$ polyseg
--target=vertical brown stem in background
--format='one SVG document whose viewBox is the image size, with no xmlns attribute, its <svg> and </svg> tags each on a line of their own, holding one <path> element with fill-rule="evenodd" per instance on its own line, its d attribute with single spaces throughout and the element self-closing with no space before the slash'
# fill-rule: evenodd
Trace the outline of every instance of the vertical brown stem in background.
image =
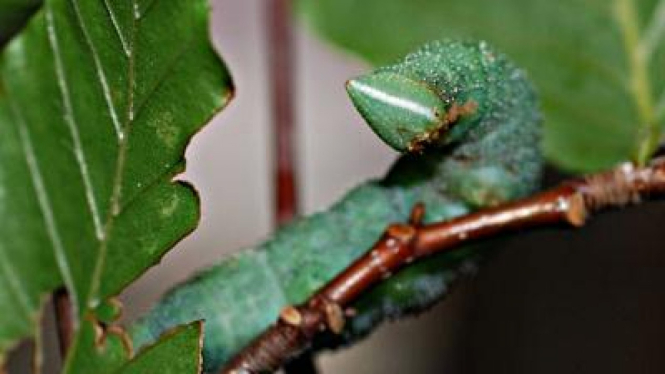
<svg viewBox="0 0 665 374">
<path fill-rule="evenodd" d="M 298 210 L 297 197 L 294 143 L 295 138 L 293 92 L 293 35 L 291 22 L 291 5 L 290 0 L 267 0 L 268 42 L 268 53 L 270 76 L 272 87 L 271 105 L 272 109 L 272 119 L 275 141 L 275 180 L 276 221 L 279 226 L 291 220 Z"/>
<path fill-rule="evenodd" d="M 65 288 L 61 288 L 54 292 L 54 305 L 58 337 L 60 346 L 61 356 L 64 358 L 72 341 L 74 332 L 73 325 L 73 319 L 71 301 L 68 292 Z"/>
<path fill-rule="evenodd" d="M 288 222 L 297 214 L 298 206 L 296 180 L 294 108 L 293 69 L 293 36 L 290 0 L 267 0 L 267 29 L 269 69 L 272 86 L 271 104 L 272 108 L 272 121 L 275 143 L 275 162 L 274 197 L 276 205 L 275 210 L 275 221 L 278 227 Z M 316 374 L 317 370 L 313 359 L 311 355 L 304 354 L 287 364 L 284 368 L 285 373 L 302 374 Z"/>
</svg>

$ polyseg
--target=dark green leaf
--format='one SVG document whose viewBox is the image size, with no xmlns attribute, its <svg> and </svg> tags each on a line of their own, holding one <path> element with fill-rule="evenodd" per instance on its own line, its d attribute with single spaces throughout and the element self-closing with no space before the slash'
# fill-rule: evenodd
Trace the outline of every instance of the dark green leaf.
<svg viewBox="0 0 665 374">
<path fill-rule="evenodd" d="M 551 160 L 569 169 L 581 171 L 606 167 L 620 160 L 645 156 L 654 146 L 648 142 L 658 138 L 658 131 L 665 123 L 665 1 L 653 0 L 466 0 L 300 0 L 300 9 L 309 23 L 328 39 L 375 64 L 389 62 L 427 40 L 442 38 L 471 38 L 486 39 L 512 57 L 529 71 L 540 91 L 546 116 L 544 150 Z M 638 148 L 646 143 L 648 150 L 640 152 Z"/>
<path fill-rule="evenodd" d="M 196 322 L 175 329 L 166 334 L 154 345 L 150 346 L 145 349 L 135 358 L 118 370 L 115 374 L 199 374 L 201 367 L 202 323 Z"/>
<path fill-rule="evenodd" d="M 22 27 L 29 18 L 38 8 L 42 1 L 40 0 L 0 0 L 0 47 L 18 30 Z"/>
<path fill-rule="evenodd" d="M 128 337 L 123 330 L 116 328 L 111 329 L 101 326 L 92 318 L 87 318 L 82 321 L 80 328 L 70 348 L 70 354 L 62 373 L 77 373 L 86 374 L 92 371 L 96 374 L 112 374 L 125 364 L 132 355 L 132 347 Z"/>
<path fill-rule="evenodd" d="M 129 352 L 128 337 L 119 331 L 108 331 L 102 332 L 89 321 L 85 321 L 75 343 L 81 346 L 71 358 L 65 371 L 72 372 L 103 374 L 129 374 L 133 373 L 148 374 L 154 373 L 159 374 L 198 374 L 201 368 L 202 322 L 195 322 L 180 326 L 166 332 L 153 344 L 142 349 L 137 356 L 128 361 Z"/>
<path fill-rule="evenodd" d="M 161 258 L 168 249 L 196 226 L 198 219 L 198 199 L 191 186 L 171 180 L 184 169 L 184 152 L 190 137 L 227 103 L 233 89 L 229 74 L 210 46 L 208 38 L 208 8 L 206 0 L 126 0 L 120 1 L 48 0 L 20 35 L 11 41 L 0 56 L 0 216 L 4 217 L 0 230 L 0 356 L 16 341 L 34 332 L 44 294 L 63 284 L 67 287 L 74 302 L 78 325 L 85 326 L 92 310 L 109 297 L 115 295 Z M 90 373 L 90 368 L 70 368 Z M 84 344 L 76 344 L 72 356 Z"/>
</svg>

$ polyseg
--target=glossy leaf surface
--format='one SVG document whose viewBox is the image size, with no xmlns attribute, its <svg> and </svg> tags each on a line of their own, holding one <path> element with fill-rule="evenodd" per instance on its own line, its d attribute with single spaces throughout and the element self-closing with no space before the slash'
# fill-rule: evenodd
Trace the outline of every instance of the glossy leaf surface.
<svg viewBox="0 0 665 374">
<path fill-rule="evenodd" d="M 75 307 L 76 324 L 81 328 L 72 355 L 85 346 L 82 336 L 89 319 L 95 320 L 93 309 L 110 296 L 115 295 L 162 257 L 173 245 L 197 225 L 199 210 L 197 196 L 191 187 L 172 178 L 184 169 L 184 151 L 191 136 L 225 105 L 232 93 L 231 77 L 211 47 L 208 36 L 208 4 L 206 0 L 128 0 L 118 1 L 48 0 L 21 33 L 7 45 L 0 56 L 0 215 L 3 219 L 0 228 L 0 356 L 19 339 L 32 335 L 45 294 L 62 285 L 67 286 Z M 70 363 L 71 372 L 87 372 Z"/>
</svg>

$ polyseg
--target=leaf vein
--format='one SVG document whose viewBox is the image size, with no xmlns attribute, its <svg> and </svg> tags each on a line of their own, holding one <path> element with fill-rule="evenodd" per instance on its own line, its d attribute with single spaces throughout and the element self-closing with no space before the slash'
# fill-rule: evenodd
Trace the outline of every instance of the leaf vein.
<svg viewBox="0 0 665 374">
<path fill-rule="evenodd" d="M 111 206 L 104 227 L 105 238 L 100 243 L 97 260 L 92 274 L 90 292 L 87 299 L 89 302 L 94 300 L 96 295 L 100 288 L 101 278 L 107 256 L 108 246 L 108 238 L 114 225 L 115 219 L 121 212 L 120 201 L 122 193 L 122 182 L 126 160 L 126 156 L 128 145 L 128 139 L 131 133 L 131 128 L 134 118 L 134 109 L 135 73 L 136 53 L 135 42 L 137 26 L 137 5 L 136 0 L 130 0 L 134 10 L 131 14 L 131 28 L 129 44 L 129 55 L 127 87 L 128 92 L 127 97 L 128 98 L 127 109 L 123 130 L 127 133 L 120 141 L 113 180 L 112 195 L 110 201 Z"/>
<path fill-rule="evenodd" d="M 171 176 L 177 173 L 178 170 L 182 167 L 181 163 L 176 163 L 171 167 L 158 174 L 153 180 L 149 181 L 145 184 L 130 198 L 122 203 L 118 214 L 113 218 L 116 220 L 123 216 L 127 210 L 129 210 L 132 206 L 138 202 L 140 197 L 153 188 L 155 188 L 159 183 L 163 182 L 163 178 L 167 176 Z"/>
<path fill-rule="evenodd" d="M 54 21 L 51 8 L 49 7 L 46 12 L 48 38 L 54 55 L 54 62 L 57 81 L 62 97 L 64 113 L 64 118 L 73 141 L 75 157 L 78 165 L 80 175 L 84 185 L 86 201 L 90 211 L 98 240 L 103 240 L 104 234 L 94 191 L 88 166 L 79 133 L 78 124 L 75 118 L 74 112 L 71 100 L 71 96 L 63 66 L 62 56 L 57 38 L 57 32 Z"/>
<path fill-rule="evenodd" d="M 15 266 L 12 264 L 10 256 L 6 256 L 1 246 L 0 249 L 0 273 L 4 274 L 9 286 L 9 290 L 16 298 L 27 319 L 33 312 L 33 309 L 27 295 L 29 294 L 23 285 L 21 280 L 14 270 Z"/>
<path fill-rule="evenodd" d="M 107 78 L 104 72 L 100 57 L 95 46 L 82 17 L 79 5 L 77 0 L 70 0 L 75 11 L 78 22 L 87 46 L 90 51 L 95 67 L 95 71 L 98 76 L 100 83 L 103 95 L 105 99 L 109 113 L 113 123 L 117 138 L 120 140 L 124 135 L 115 108 Z"/>
<path fill-rule="evenodd" d="M 664 89 L 661 95 L 657 105 L 656 114 L 658 121 L 664 121 L 665 119 L 665 89 Z"/>
<path fill-rule="evenodd" d="M 107 0 L 104 0 L 103 3 L 107 12 L 108 12 L 109 16 L 114 27 L 116 33 L 120 41 L 126 56 L 129 57 L 130 53 L 129 47 L 127 42 L 124 37 L 121 29 L 118 22 L 115 14 Z"/>
<path fill-rule="evenodd" d="M 72 272 L 70 268 L 56 221 L 51 202 L 46 189 L 35 153 L 32 141 L 25 121 L 16 105 L 10 101 L 10 106 L 17 121 L 20 142 L 28 168 L 33 187 L 46 229 L 47 234 L 54 250 L 54 256 L 66 287 L 70 290 L 75 290 L 74 282 Z M 75 311 L 78 307 L 78 296 L 75 292 L 71 292 L 72 304 Z M 7 95 L 8 99 L 12 95 Z"/>
<path fill-rule="evenodd" d="M 640 164 L 644 164 L 654 151 L 661 133 L 656 122 L 656 113 L 647 59 L 642 51 L 641 32 L 639 28 L 636 4 L 634 0 L 615 0 L 615 19 L 622 34 L 625 52 L 627 56 L 630 79 L 631 95 L 639 118 L 638 135 L 634 156 L 635 160 Z"/>
<path fill-rule="evenodd" d="M 183 47 L 178 51 L 173 59 L 169 64 L 167 68 L 164 72 L 157 80 L 153 86 L 147 91 L 145 96 L 141 102 L 136 106 L 136 110 L 133 118 L 138 118 L 142 112 L 144 108 L 150 101 L 154 94 L 161 86 L 166 80 L 166 79 L 177 65 L 180 58 L 186 53 L 193 48 L 191 41 L 196 37 L 192 37 L 187 42 L 183 43 Z"/>
<path fill-rule="evenodd" d="M 650 59 L 658 48 L 665 34 L 665 0 L 660 0 L 654 12 L 653 17 L 645 30 L 644 35 L 640 43 L 640 50 L 646 60 Z"/>
<path fill-rule="evenodd" d="M 138 18 L 138 19 L 142 19 L 143 18 L 153 9 L 156 2 L 155 0 L 151 0 L 151 1 L 147 3 L 139 13 Z"/>
</svg>

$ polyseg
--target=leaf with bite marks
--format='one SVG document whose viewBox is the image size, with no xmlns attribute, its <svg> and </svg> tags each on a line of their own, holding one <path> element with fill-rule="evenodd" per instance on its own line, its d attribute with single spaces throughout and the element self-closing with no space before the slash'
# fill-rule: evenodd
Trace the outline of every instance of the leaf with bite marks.
<svg viewBox="0 0 665 374">
<path fill-rule="evenodd" d="M 67 286 L 74 306 L 75 325 L 82 331 L 89 320 L 95 320 L 93 309 L 121 290 L 161 258 L 179 240 L 196 227 L 200 209 L 195 191 L 185 183 L 172 181 L 184 168 L 184 152 L 189 140 L 232 96 L 232 84 L 228 71 L 212 49 L 208 37 L 208 5 L 206 0 L 48 0 L 25 28 L 0 54 L 0 216 L 5 218 L 0 226 L 0 356 L 19 339 L 33 335 L 44 295 L 60 286 Z M 79 330 L 71 355 L 86 342 Z M 70 372 L 87 370 L 69 365 Z"/>
</svg>

